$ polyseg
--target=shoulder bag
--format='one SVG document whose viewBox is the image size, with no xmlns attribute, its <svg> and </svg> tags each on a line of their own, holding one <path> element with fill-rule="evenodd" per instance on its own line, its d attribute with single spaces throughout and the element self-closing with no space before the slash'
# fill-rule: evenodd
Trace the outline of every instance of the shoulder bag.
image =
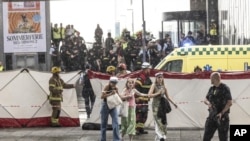
<svg viewBox="0 0 250 141">
<path fill-rule="evenodd" d="M 112 109 L 118 106 L 119 104 L 120 106 L 123 102 L 120 97 L 117 93 L 116 93 L 112 95 L 107 97 L 107 102 L 109 109 Z"/>
</svg>

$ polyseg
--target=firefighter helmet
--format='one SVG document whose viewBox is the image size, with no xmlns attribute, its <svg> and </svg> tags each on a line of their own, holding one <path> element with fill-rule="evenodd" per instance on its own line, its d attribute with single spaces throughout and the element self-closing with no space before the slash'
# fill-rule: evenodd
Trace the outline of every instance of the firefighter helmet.
<svg viewBox="0 0 250 141">
<path fill-rule="evenodd" d="M 57 73 L 61 72 L 61 68 L 59 67 L 52 67 L 51 72 L 52 73 Z"/>
<path fill-rule="evenodd" d="M 116 68 L 113 66 L 108 66 L 106 70 L 106 72 L 110 73 L 111 71 L 115 71 Z"/>
</svg>

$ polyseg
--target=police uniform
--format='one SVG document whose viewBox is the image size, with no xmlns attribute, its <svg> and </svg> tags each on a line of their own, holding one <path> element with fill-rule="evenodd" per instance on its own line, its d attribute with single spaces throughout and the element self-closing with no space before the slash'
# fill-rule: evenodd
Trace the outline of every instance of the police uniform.
<svg viewBox="0 0 250 141">
<path fill-rule="evenodd" d="M 50 79 L 49 82 L 49 92 L 50 90 L 49 100 L 52 107 L 51 125 L 51 126 L 56 127 L 60 126 L 59 122 L 59 118 L 61 110 L 61 102 L 63 101 L 63 97 L 62 95 L 63 89 L 75 88 L 73 84 L 67 84 L 62 80 L 58 74 L 61 70 L 59 67 L 52 67 L 51 73 L 52 71 L 53 75 Z"/>
<path fill-rule="evenodd" d="M 92 111 L 96 97 L 96 95 L 94 93 L 90 80 L 88 76 L 88 71 L 86 71 L 86 73 L 83 77 L 83 84 L 82 95 L 85 101 L 85 106 L 87 114 L 87 117 L 90 118 L 90 115 Z"/>
<path fill-rule="evenodd" d="M 54 26 L 52 32 L 53 30 L 52 34 L 53 38 L 53 42 L 57 48 L 58 46 L 59 48 L 59 45 L 61 38 L 60 30 L 57 26 L 57 24 L 55 24 L 55 28 Z"/>
<path fill-rule="evenodd" d="M 212 138 L 216 130 L 218 129 L 219 137 L 220 141 L 227 141 L 228 136 L 229 122 L 229 110 L 224 113 L 223 114 L 220 121 L 217 117 L 217 114 L 221 113 L 224 108 L 226 105 L 228 100 L 232 100 L 232 98 L 230 90 L 228 86 L 222 83 L 217 87 L 214 86 L 210 87 L 210 88 L 207 95 L 206 96 L 207 100 L 211 103 L 212 108 L 210 109 L 209 110 L 209 115 L 206 121 L 205 125 L 205 129 L 203 141 L 210 141 Z"/>
<path fill-rule="evenodd" d="M 144 125 L 147 119 L 148 113 L 148 101 L 149 101 L 148 97 L 145 97 L 135 96 L 136 102 L 136 128 L 137 134 L 143 134 L 148 133 L 144 131 Z M 135 87 L 139 92 L 143 93 L 148 94 L 148 92 L 152 84 L 152 82 L 148 74 L 145 74 L 143 71 L 136 80 Z M 145 62 L 142 65 L 142 69 L 146 69 L 151 67 L 149 63 Z"/>
</svg>

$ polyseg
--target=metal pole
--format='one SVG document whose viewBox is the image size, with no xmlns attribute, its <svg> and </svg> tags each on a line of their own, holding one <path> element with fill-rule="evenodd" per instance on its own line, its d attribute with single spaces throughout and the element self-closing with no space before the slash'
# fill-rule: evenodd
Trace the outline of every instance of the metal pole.
<svg viewBox="0 0 250 141">
<path fill-rule="evenodd" d="M 132 30 L 134 36 L 134 12 L 132 8 Z"/>
<path fill-rule="evenodd" d="M 132 17 L 132 27 L 131 25 L 132 28 L 132 32 L 134 36 L 134 13 L 133 9 L 126 9 L 130 11 L 131 11 Z"/>
<path fill-rule="evenodd" d="M 142 14 L 143 28 L 143 34 L 141 35 L 143 35 L 142 39 L 143 47 L 143 62 L 147 61 L 146 60 L 146 40 L 145 42 L 146 34 L 146 29 L 145 28 L 147 27 L 145 27 L 144 12 L 144 0 L 142 0 Z"/>
</svg>

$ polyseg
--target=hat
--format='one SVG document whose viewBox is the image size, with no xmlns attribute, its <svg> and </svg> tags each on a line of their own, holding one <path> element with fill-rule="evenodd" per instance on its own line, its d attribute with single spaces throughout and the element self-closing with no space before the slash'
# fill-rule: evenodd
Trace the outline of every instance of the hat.
<svg viewBox="0 0 250 141">
<path fill-rule="evenodd" d="M 151 65 L 147 62 L 143 62 L 141 68 L 144 69 L 151 68 Z"/>
<path fill-rule="evenodd" d="M 162 76 L 163 76 L 163 72 L 159 72 L 155 74 L 155 77 Z"/>
<path fill-rule="evenodd" d="M 118 78 L 114 76 L 110 77 L 110 80 L 109 81 L 114 83 L 118 83 Z"/>
<path fill-rule="evenodd" d="M 106 70 L 106 72 L 116 71 L 114 70 L 117 69 L 113 66 L 108 66 Z"/>
<path fill-rule="evenodd" d="M 59 67 L 52 67 L 51 72 L 52 73 L 57 73 L 61 72 L 61 68 Z"/>
</svg>

